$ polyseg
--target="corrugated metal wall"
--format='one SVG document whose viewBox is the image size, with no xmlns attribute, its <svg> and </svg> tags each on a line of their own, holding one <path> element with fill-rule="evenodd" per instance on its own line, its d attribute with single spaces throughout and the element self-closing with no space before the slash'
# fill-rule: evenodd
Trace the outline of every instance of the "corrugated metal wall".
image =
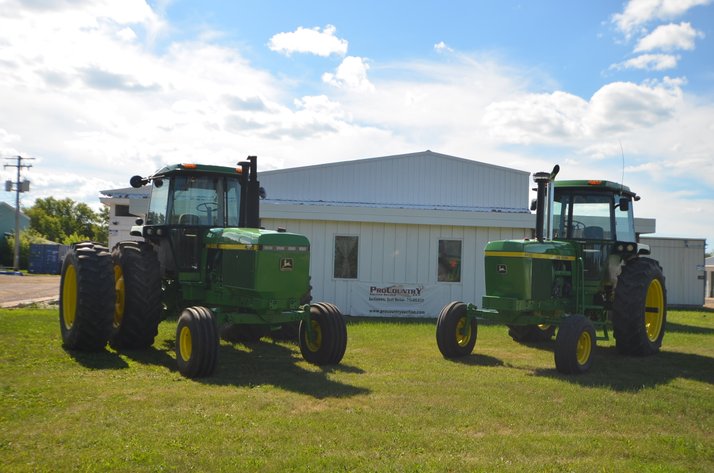
<svg viewBox="0 0 714 473">
<path fill-rule="evenodd" d="M 262 223 L 268 229 L 282 227 L 291 232 L 307 235 L 311 243 L 311 271 L 314 301 L 334 302 L 347 315 L 367 315 L 352 313 L 351 292 L 358 283 L 407 283 L 437 284 L 446 289 L 439 292 L 443 298 L 440 305 L 456 300 L 481 304 L 481 298 L 485 291 L 483 250 L 488 241 L 494 240 L 522 238 L 530 236 L 531 231 L 527 229 L 493 228 L 452 226 L 395 224 L 360 222 L 332 222 L 300 220 L 264 219 Z M 334 239 L 336 235 L 359 236 L 358 279 L 337 279 L 333 278 Z M 438 243 L 440 239 L 462 240 L 462 260 L 461 283 L 437 282 Z"/>
<path fill-rule="evenodd" d="M 705 240 L 699 239 L 684 239 L 649 237 L 641 237 L 640 242 L 650 246 L 652 253 L 651 257 L 658 260 L 663 269 L 666 281 L 668 305 L 677 305 L 700 306 L 704 304 L 705 284 L 704 278 L 699 278 L 705 274 L 701 269 L 704 263 Z"/>
<path fill-rule="evenodd" d="M 452 206 L 527 209 L 529 205 L 529 173 L 427 151 L 425 152 L 274 171 L 260 172 L 259 178 L 270 200 L 313 201 L 337 201 L 347 203 L 404 204 L 416 206 Z"/>
</svg>

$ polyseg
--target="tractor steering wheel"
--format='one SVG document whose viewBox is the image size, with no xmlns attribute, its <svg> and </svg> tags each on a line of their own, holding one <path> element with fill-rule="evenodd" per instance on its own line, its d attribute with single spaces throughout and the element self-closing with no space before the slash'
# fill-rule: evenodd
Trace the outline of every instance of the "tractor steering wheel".
<svg viewBox="0 0 714 473">
<path fill-rule="evenodd" d="M 214 202 L 204 202 L 197 205 L 196 208 L 197 211 L 201 211 L 205 212 L 210 215 L 214 211 L 218 210 L 218 204 Z"/>
<path fill-rule="evenodd" d="M 570 236 L 572 237 L 576 237 L 576 232 L 581 233 L 583 232 L 586 226 L 583 222 L 576 220 L 573 219 L 571 222 Z"/>
</svg>

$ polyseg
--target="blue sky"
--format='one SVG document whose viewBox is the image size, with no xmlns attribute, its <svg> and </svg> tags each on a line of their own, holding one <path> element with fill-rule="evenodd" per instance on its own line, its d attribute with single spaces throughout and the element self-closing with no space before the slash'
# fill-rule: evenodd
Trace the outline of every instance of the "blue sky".
<svg viewBox="0 0 714 473">
<path fill-rule="evenodd" d="M 564 178 L 594 177 L 620 181 L 624 170 L 625 182 L 643 196 L 635 212 L 640 216 L 657 218 L 657 235 L 714 239 L 714 4 L 713 0 L 549 1 L 364 1 L 358 2 L 85 0 L 0 0 L 0 155 L 35 157 L 27 176 L 33 183 L 32 192 L 23 196 L 23 206 L 45 196 L 68 197 L 98 206 L 98 190 L 125 187 L 131 174 L 149 174 L 162 164 L 190 160 L 215 164 L 229 164 L 256 153 L 264 170 L 429 150 L 534 172 L 560 164 Z M 3 169 L 0 178 L 12 179 L 12 169 Z M 13 203 L 12 193 L 1 193 L 1 200 Z"/>
</svg>

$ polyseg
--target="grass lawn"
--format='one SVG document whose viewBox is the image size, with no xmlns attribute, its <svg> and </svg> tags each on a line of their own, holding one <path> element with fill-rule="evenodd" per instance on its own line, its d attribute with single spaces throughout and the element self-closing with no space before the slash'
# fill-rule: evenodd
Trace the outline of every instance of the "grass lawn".
<svg viewBox="0 0 714 473">
<path fill-rule="evenodd" d="M 584 375 L 567 377 L 555 372 L 551 345 L 526 346 L 513 343 L 503 326 L 481 325 L 474 355 L 455 362 L 442 359 L 435 342 L 435 321 L 349 320 L 347 352 L 341 365 L 324 369 L 304 363 L 296 345 L 266 341 L 247 345 L 222 342 L 215 376 L 199 380 L 184 379 L 175 369 L 174 341 L 175 321 L 163 322 L 153 349 L 133 352 L 69 353 L 61 347 L 57 309 L 0 310 L 0 471 L 147 471 L 267 471 L 358 472 L 477 471 L 638 471 L 673 472 L 714 471 L 714 311 L 670 311 L 662 354 L 649 358 L 618 357 L 612 342 L 600 342 L 592 370 Z"/>
</svg>

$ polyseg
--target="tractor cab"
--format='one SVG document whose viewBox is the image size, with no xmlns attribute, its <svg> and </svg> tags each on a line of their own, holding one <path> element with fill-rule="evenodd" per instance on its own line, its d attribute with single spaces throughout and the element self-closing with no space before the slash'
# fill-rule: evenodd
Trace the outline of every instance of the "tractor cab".
<svg viewBox="0 0 714 473">
<path fill-rule="evenodd" d="M 635 255 L 649 253 L 644 245 L 637 247 L 632 202 L 640 198 L 627 187 L 613 182 L 600 180 L 577 180 L 575 181 L 555 181 L 551 192 L 553 197 L 548 225 L 551 230 L 550 237 L 555 240 L 576 242 L 582 253 L 585 279 L 614 284 L 621 261 Z"/>
<path fill-rule="evenodd" d="M 264 194 L 257 181 L 256 158 L 252 155 L 247 162 L 241 162 L 237 168 L 191 164 L 177 164 L 164 167 L 148 178 L 134 177 L 131 181 L 132 186 L 139 187 L 149 182 L 153 183 L 146 220 L 139 219 L 131 234 L 135 236 L 142 236 L 154 244 L 158 253 L 164 277 L 181 272 L 198 272 L 201 268 L 201 253 L 202 243 L 210 229 L 259 227 L 258 206 L 260 196 Z"/>
<path fill-rule="evenodd" d="M 631 201 L 638 198 L 624 186 L 607 181 L 559 181 L 555 183 L 554 200 L 552 209 L 553 227 L 553 238 L 568 240 L 609 241 L 635 242 L 634 220 Z"/>
</svg>

